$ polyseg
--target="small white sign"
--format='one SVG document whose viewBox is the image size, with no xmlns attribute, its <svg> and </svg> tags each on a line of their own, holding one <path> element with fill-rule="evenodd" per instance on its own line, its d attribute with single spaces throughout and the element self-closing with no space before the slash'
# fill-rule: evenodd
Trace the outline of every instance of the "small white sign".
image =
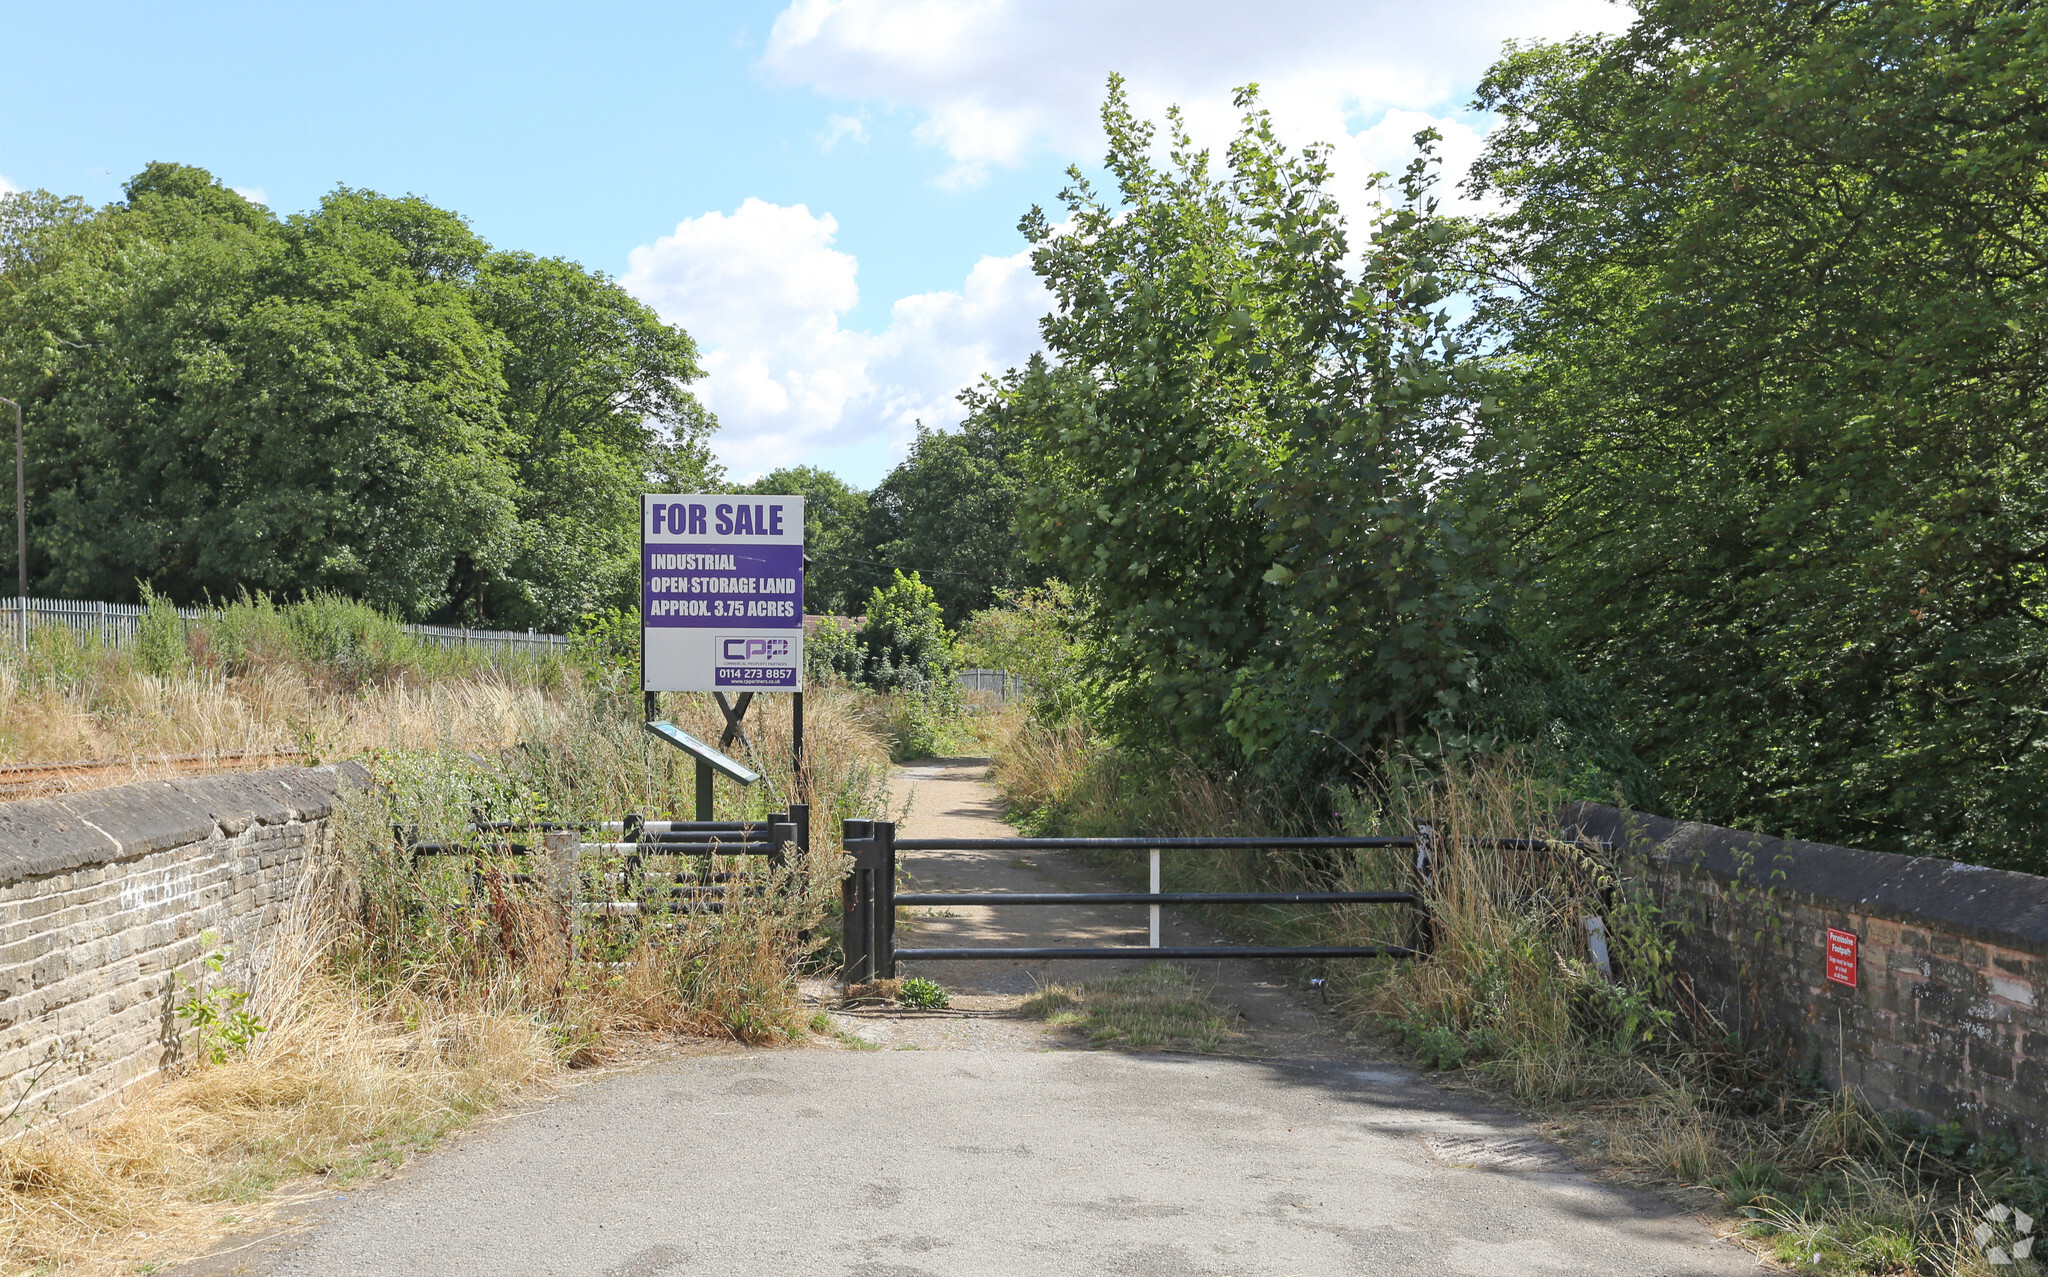
<svg viewBox="0 0 2048 1277">
<path fill-rule="evenodd" d="M 650 494 L 643 496 L 643 689 L 649 691 L 797 691 L 802 689 L 804 498 L 789 496 Z"/>
</svg>

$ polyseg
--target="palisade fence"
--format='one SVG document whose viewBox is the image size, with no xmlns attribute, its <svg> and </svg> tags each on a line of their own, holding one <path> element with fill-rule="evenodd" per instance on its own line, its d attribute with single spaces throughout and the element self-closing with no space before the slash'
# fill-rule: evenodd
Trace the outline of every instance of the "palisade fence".
<svg viewBox="0 0 2048 1277">
<path fill-rule="evenodd" d="M 125 648 L 133 644 L 146 608 L 140 604 L 16 597 L 0 599 L 0 643 L 11 649 L 25 645 L 27 634 L 40 627 L 64 627 L 83 637 L 92 637 L 108 647 Z M 439 646 L 473 649 L 486 653 L 543 655 L 567 650 L 570 641 L 564 636 L 533 631 L 502 631 L 450 626 L 407 624 L 400 628 Z M 210 614 L 210 608 L 176 607 L 177 615 L 188 620 L 201 620 Z"/>
<path fill-rule="evenodd" d="M 1024 695 L 1026 691 L 1025 683 L 1020 677 L 1003 670 L 975 668 L 960 670 L 957 675 L 959 683 L 964 691 L 990 694 L 999 701 L 1006 702 Z"/>
</svg>

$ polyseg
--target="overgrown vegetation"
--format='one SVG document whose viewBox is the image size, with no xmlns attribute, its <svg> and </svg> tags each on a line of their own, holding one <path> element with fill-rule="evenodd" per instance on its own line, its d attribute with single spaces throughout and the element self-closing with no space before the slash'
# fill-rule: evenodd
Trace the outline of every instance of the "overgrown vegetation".
<svg viewBox="0 0 2048 1277">
<path fill-rule="evenodd" d="M 397 1163 L 478 1114 L 650 1035 L 686 1033 L 765 1043 L 805 1040 L 814 1024 L 795 982 L 836 936 L 822 915 L 837 902 L 839 820 L 880 807 L 888 756 L 851 689 L 816 688 L 807 700 L 805 773 L 792 774 L 787 716 L 756 712 L 738 751 L 764 775 L 750 791 L 720 785 L 721 817 L 758 817 L 806 796 L 812 805 L 813 854 L 750 884 L 733 874 L 762 869 L 760 860 L 647 861 L 632 879 L 616 856 L 584 863 L 581 894 L 639 905 L 680 889 L 714 911 L 571 913 L 565 865 L 543 854 L 539 831 L 509 835 L 536 854 L 414 858 L 393 839 L 394 826 L 425 840 L 481 845 L 474 819 L 583 823 L 689 810 L 695 769 L 640 728 L 640 696 L 590 643 L 561 659 L 501 665 L 414 645 L 385 617 L 331 598 L 284 605 L 251 598 L 180 629 L 168 609 L 151 613 L 136 651 L 112 651 L 53 628 L 37 631 L 28 657 L 0 658 L 0 720 L 17 726 L 54 712 L 99 737 L 70 755 L 104 753 L 110 738 L 147 755 L 223 746 L 223 724 L 236 725 L 235 744 L 301 741 L 312 756 L 364 758 L 377 784 L 338 798 L 332 877 L 302 884 L 305 950 L 275 955 L 252 994 L 242 967 L 216 948 L 177 999 L 192 1029 L 181 1074 L 107 1119 L 76 1130 L 50 1126 L 0 1147 L 0 1255 L 12 1271 L 123 1272 L 193 1253 L 224 1228 L 263 1218 L 271 1188 L 311 1174 L 339 1182 Z M 662 712 L 713 740 L 724 721 L 707 696 L 669 696 Z"/>
<path fill-rule="evenodd" d="M 2040 395 L 2048 272 L 2048 210 L 2042 187 L 2048 30 L 2038 9 L 2006 0 L 1851 5 L 1653 0 L 1623 33 L 1512 49 L 1483 82 L 1477 104 L 1500 118 L 1469 185 L 1502 209 L 1482 226 L 1470 259 L 1481 333 L 1509 370 L 1490 432 L 1503 460 L 1495 486 L 1532 515 L 1523 544 L 1542 556 L 1547 592 L 1525 612 L 1536 634 L 1614 694 L 1607 704 L 1636 750 L 1663 776 L 1671 814 L 1868 847 L 2048 873 L 2048 563 L 2048 428 Z"/>
<path fill-rule="evenodd" d="M 142 619 L 135 643 L 118 648 L 60 625 L 33 625 L 25 649 L 0 644 L 0 761 L 102 760 L 128 763 L 132 776 L 152 775 L 159 759 L 278 755 L 277 761 L 324 761 L 379 749 L 454 746 L 491 750 L 515 744 L 529 725 L 596 694 L 579 657 L 512 655 L 438 646 L 411 634 L 373 607 L 328 594 L 282 605 L 258 594 L 219 606 L 197 620 L 184 620 L 158 595 Z M 51 782 L 99 785 L 127 778 L 118 771 Z"/>
</svg>

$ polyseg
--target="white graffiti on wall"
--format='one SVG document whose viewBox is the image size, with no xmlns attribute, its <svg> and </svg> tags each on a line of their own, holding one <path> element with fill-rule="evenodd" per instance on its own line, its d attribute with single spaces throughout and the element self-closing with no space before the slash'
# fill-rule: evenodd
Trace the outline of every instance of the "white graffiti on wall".
<svg viewBox="0 0 2048 1277">
<path fill-rule="evenodd" d="M 189 868 L 176 867 L 136 877 L 122 884 L 120 895 L 120 907 L 123 911 L 181 902 L 192 898 L 197 887 L 194 876 Z"/>
</svg>

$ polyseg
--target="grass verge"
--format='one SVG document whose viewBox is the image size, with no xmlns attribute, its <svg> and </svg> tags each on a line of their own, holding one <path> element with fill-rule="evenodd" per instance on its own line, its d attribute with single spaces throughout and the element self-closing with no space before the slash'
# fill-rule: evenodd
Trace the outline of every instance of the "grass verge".
<svg viewBox="0 0 2048 1277">
<path fill-rule="evenodd" d="M 1227 1050 L 1243 1037 L 1232 1028 L 1228 1013 L 1216 1005 L 1188 971 L 1168 963 L 1153 963 L 1126 975 L 1076 986 L 1048 984 L 1022 1003 L 1023 1013 L 1056 1026 L 1073 1028 L 1090 1046 L 1211 1053 Z"/>
</svg>

